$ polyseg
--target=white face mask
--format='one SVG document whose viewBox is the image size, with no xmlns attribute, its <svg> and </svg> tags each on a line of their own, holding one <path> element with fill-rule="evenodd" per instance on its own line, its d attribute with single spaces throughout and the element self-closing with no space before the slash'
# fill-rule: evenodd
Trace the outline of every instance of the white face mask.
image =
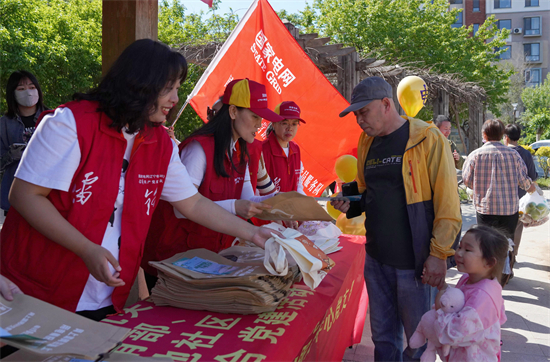
<svg viewBox="0 0 550 362">
<path fill-rule="evenodd" d="M 22 106 L 29 107 L 36 105 L 39 99 L 38 90 L 36 89 L 26 89 L 28 90 L 15 91 L 15 97 L 18 104 Z"/>
</svg>

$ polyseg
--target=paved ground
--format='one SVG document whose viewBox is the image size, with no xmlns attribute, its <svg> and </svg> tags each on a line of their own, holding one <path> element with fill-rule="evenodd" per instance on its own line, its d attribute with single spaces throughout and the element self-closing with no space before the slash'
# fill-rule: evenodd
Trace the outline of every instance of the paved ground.
<svg viewBox="0 0 550 362">
<path fill-rule="evenodd" d="M 530 361 L 528 362 L 550 361 L 550 222 L 538 227 L 525 229 L 524 230 L 514 271 L 515 276 L 503 290 L 507 319 L 502 329 L 502 361 L 507 362 Z M 346 351 L 343 360 L 347 362 L 362 361 L 374 361 L 374 348 L 371 338 L 368 314 L 361 343 Z M 464 225 L 463 232 L 475 223 L 475 210 L 471 204 L 467 205 L 462 204 L 462 209 Z M 447 282 L 451 285 L 455 285 L 461 274 L 455 269 L 450 269 L 447 275 Z M 550 200 L 550 191 L 546 190 L 545 195 L 546 199 Z"/>
</svg>

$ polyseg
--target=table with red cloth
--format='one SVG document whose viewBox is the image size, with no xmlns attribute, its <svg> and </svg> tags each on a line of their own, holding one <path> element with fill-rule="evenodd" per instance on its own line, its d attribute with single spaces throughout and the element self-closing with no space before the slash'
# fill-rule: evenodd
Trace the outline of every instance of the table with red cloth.
<svg viewBox="0 0 550 362">
<path fill-rule="evenodd" d="M 293 284 L 291 291 L 274 312 L 250 315 L 226 314 L 155 305 L 148 301 L 141 301 L 125 309 L 125 313 L 107 318 L 103 322 L 133 329 L 131 333 L 115 351 L 147 357 L 169 357 L 176 361 L 194 362 L 199 361 L 240 362 L 271 361 L 341 361 L 346 348 L 360 342 L 364 325 L 368 301 L 363 274 L 365 255 L 365 236 L 341 235 L 340 240 L 341 250 L 330 255 L 336 265 L 313 292 L 302 282 Z"/>
</svg>

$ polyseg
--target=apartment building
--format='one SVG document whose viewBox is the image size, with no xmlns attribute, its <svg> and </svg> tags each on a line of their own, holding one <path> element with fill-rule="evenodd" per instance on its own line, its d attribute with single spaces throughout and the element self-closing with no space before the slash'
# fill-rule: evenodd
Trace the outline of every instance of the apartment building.
<svg viewBox="0 0 550 362">
<path fill-rule="evenodd" d="M 550 57 L 550 49 L 549 45 L 550 35 L 550 0 L 450 0 L 450 8 L 458 7 L 464 10 L 457 16 L 456 27 L 473 25 L 473 36 L 487 17 L 494 15 L 497 20 L 497 27 L 509 29 L 511 33 L 507 40 L 504 53 L 499 56 L 500 61 L 513 62 L 518 68 L 524 70 L 527 86 L 536 86 L 546 79 Z"/>
</svg>

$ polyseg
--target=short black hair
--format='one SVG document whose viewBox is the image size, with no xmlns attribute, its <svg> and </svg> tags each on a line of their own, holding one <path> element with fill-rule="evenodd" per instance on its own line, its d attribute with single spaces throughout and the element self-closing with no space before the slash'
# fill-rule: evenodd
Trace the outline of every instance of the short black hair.
<svg viewBox="0 0 550 362">
<path fill-rule="evenodd" d="M 133 133 L 141 129 L 146 125 L 155 126 L 149 119 L 150 115 L 156 111 L 158 98 L 167 85 L 174 84 L 178 79 L 182 84 L 187 76 L 187 62 L 183 55 L 171 49 L 160 42 L 149 39 L 141 39 L 134 42 L 127 47 L 113 64 L 96 89 L 85 94 L 77 93 L 72 97 L 77 100 L 87 100 L 100 102 L 99 110 L 104 112 L 113 122 L 111 126 L 120 130 L 127 125 L 129 133 Z"/>
<path fill-rule="evenodd" d="M 439 128 L 443 122 L 451 122 L 450 120 L 447 116 L 443 115 L 438 115 L 434 120 L 434 124 Z"/>
<path fill-rule="evenodd" d="M 519 125 L 514 123 L 510 124 L 507 124 L 505 128 L 504 133 L 509 139 L 515 142 L 517 142 L 521 136 L 521 129 Z"/>
<path fill-rule="evenodd" d="M 27 78 L 33 83 L 36 88 L 38 93 L 39 99 L 36 105 L 37 109 L 40 108 L 44 109 L 43 100 L 43 94 L 40 86 L 36 77 L 30 72 L 23 70 L 19 70 L 12 73 L 9 78 L 7 83 L 6 90 L 6 100 L 8 109 L 5 116 L 12 118 L 19 114 L 19 107 L 15 97 L 15 91 L 18 86 L 20 81 Z"/>
</svg>

